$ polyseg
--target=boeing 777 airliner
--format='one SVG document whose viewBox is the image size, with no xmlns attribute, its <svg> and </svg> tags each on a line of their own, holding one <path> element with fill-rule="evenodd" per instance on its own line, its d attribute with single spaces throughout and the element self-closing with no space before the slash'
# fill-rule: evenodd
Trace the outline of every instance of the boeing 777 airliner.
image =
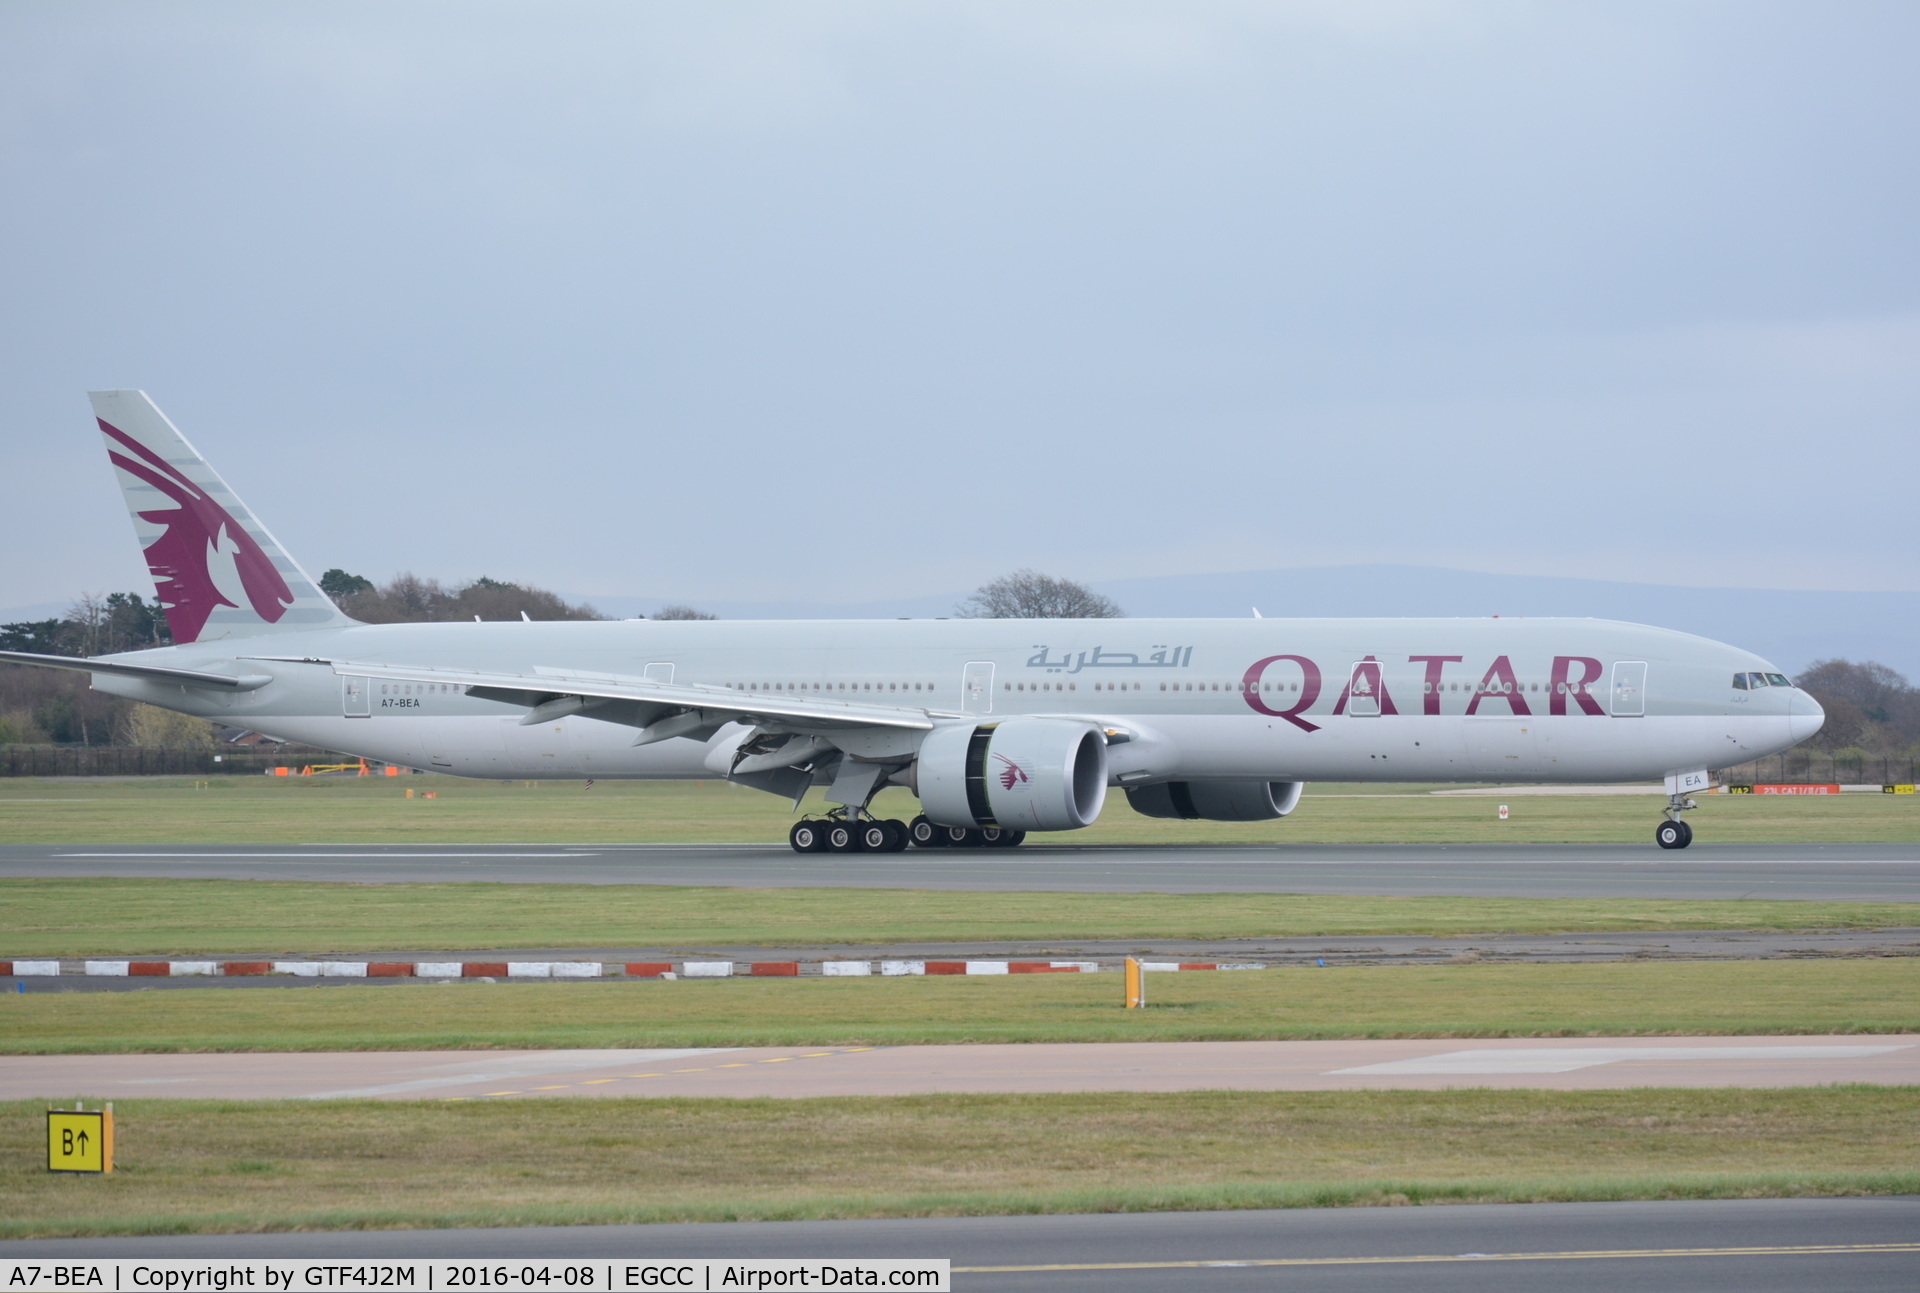
<svg viewBox="0 0 1920 1293">
<path fill-rule="evenodd" d="M 361 624 L 341 613 L 142 391 L 94 392 L 93 407 L 175 640 L 170 647 L 85 659 L 0 651 L 0 660 L 90 672 L 96 689 L 274 736 L 452 775 L 485 778 L 723 778 L 794 799 L 821 785 L 833 810 L 793 826 L 797 851 L 1017 845 L 1029 831 L 1068 831 L 1092 824 L 1114 787 L 1136 812 L 1157 817 L 1254 822 L 1288 815 L 1307 780 L 1581 782 L 1665 778 L 1669 797 L 1656 843 L 1684 849 L 1693 834 L 1681 817 L 1710 771 L 1784 750 L 1820 729 L 1822 708 L 1763 658 L 1689 634 L 1596 619 L 655 621 Z M 910 825 L 873 819 L 867 806 L 889 784 L 911 788 L 924 810 Z"/>
</svg>

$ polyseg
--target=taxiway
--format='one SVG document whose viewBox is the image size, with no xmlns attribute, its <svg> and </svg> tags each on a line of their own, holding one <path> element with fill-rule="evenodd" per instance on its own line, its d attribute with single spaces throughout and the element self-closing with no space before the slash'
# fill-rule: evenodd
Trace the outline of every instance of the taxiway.
<svg viewBox="0 0 1920 1293">
<path fill-rule="evenodd" d="M 138 1097 L 489 1100 L 518 1097 L 678 1096 L 768 1098 L 1119 1091 L 1433 1089 L 1456 1087 L 1611 1089 L 1642 1087 L 1777 1087 L 1853 1083 L 1920 1086 L 1920 1035 L 1438 1039 L 934 1045 L 633 1050 L 428 1051 L 0 1056 L 0 1100 Z"/>
</svg>

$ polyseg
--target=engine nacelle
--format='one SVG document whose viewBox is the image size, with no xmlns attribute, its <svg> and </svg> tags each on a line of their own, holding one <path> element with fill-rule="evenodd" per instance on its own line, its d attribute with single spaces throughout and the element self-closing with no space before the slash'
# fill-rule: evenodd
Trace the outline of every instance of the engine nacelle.
<svg viewBox="0 0 1920 1293">
<path fill-rule="evenodd" d="M 1296 808 L 1305 783 L 1256 780 L 1198 780 L 1165 782 L 1126 790 L 1130 806 L 1137 812 L 1150 817 L 1226 821 L 1257 821 L 1284 817 Z"/>
<path fill-rule="evenodd" d="M 993 826 L 1017 830 L 1052 831 L 1078 829 L 1092 824 L 1103 806 L 1108 774 L 1105 737 L 1096 725 L 1068 719 L 1017 717 L 996 723 L 951 725 L 934 729 L 922 742 L 916 766 L 916 786 L 926 818 L 940 825 L 970 827 Z"/>
</svg>

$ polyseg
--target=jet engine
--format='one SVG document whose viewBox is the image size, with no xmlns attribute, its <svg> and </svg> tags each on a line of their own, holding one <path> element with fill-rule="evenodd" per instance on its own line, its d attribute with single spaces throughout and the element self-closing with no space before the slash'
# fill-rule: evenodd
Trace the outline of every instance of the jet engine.
<svg viewBox="0 0 1920 1293">
<path fill-rule="evenodd" d="M 1296 807 L 1305 783 L 1256 780 L 1198 780 L 1165 782 L 1126 790 L 1130 806 L 1137 812 L 1150 817 L 1226 821 L 1257 821 L 1284 817 Z"/>
<path fill-rule="evenodd" d="M 938 825 L 966 827 L 996 826 L 1013 830 L 1053 831 L 1078 829 L 1092 824 L 1103 806 L 1108 774 L 1106 741 L 1097 725 L 1068 719 L 1016 717 L 995 723 L 955 724 L 937 728 L 922 741 L 915 770 L 915 786 L 927 818 Z"/>
</svg>

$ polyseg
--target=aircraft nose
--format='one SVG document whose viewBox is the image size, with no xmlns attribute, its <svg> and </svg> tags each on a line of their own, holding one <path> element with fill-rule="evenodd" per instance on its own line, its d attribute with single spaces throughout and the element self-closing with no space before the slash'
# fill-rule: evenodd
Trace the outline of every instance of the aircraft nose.
<svg viewBox="0 0 1920 1293">
<path fill-rule="evenodd" d="M 1805 741 L 1817 733 L 1824 726 L 1825 716 L 1824 710 L 1815 699 L 1804 691 L 1796 688 L 1792 694 L 1789 717 L 1789 733 L 1795 743 Z"/>
</svg>

